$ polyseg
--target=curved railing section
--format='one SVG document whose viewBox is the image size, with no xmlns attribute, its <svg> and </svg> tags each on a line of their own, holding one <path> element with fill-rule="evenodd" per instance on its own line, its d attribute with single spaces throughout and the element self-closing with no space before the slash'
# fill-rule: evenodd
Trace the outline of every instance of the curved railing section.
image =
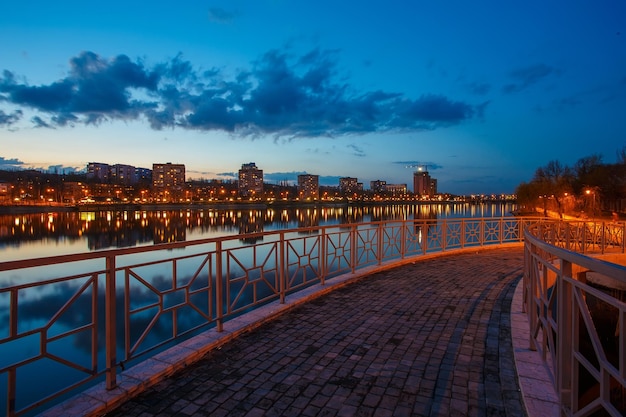
<svg viewBox="0 0 626 417">
<path fill-rule="evenodd" d="M 485 218 L 481 219 L 446 219 L 390 221 L 305 228 L 173 243 L 0 263 L 0 281 L 12 283 L 0 289 L 0 400 L 7 416 L 26 415 L 46 407 L 99 381 L 105 381 L 108 389 L 116 388 L 121 370 L 204 330 L 222 331 L 230 319 L 270 302 L 280 302 L 301 289 L 375 266 L 386 267 L 429 254 L 485 246 L 522 242 L 524 227 L 541 221 L 535 218 Z"/>
<path fill-rule="evenodd" d="M 624 250 L 625 223 L 593 222 L 569 222 L 555 221 L 529 224 L 525 231 L 524 306 L 530 322 L 530 347 L 540 351 L 544 360 L 549 363 L 560 405 L 562 415 L 575 416 L 601 415 L 622 416 L 626 414 L 626 268 Z"/>
</svg>

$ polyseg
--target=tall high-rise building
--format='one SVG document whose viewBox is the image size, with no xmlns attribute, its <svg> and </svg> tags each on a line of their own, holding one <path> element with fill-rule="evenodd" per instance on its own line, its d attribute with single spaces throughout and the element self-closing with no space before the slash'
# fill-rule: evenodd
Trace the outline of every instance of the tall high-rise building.
<svg viewBox="0 0 626 417">
<path fill-rule="evenodd" d="M 414 172 L 414 193 L 422 196 L 426 196 L 433 197 L 437 192 L 437 183 L 436 179 L 431 178 L 427 170 L 418 169 L 418 170 Z"/>
<path fill-rule="evenodd" d="M 362 183 L 358 183 L 358 179 L 350 177 L 343 177 L 339 179 L 339 189 L 340 193 L 345 194 L 350 194 L 355 193 L 362 190 Z"/>
<path fill-rule="evenodd" d="M 173 164 L 169 162 L 164 164 L 157 163 L 153 164 L 152 173 L 152 180 L 153 192 L 161 199 L 165 201 L 176 201 L 183 197 L 185 185 L 185 164 Z"/>
<path fill-rule="evenodd" d="M 312 199 L 317 200 L 319 197 L 319 175 L 302 174 L 304 175 L 298 175 L 298 192 L 301 199 Z"/>
<path fill-rule="evenodd" d="M 255 162 L 251 162 L 246 164 L 242 164 L 242 166 L 238 173 L 239 180 L 238 183 L 238 191 L 240 196 L 246 198 L 259 198 L 263 197 L 263 170 L 257 168 Z"/>
</svg>

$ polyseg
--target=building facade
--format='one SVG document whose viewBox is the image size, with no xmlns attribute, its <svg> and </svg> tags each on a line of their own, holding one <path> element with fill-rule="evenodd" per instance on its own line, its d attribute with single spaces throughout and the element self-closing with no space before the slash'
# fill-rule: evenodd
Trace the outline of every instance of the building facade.
<svg viewBox="0 0 626 417">
<path fill-rule="evenodd" d="M 402 195 L 407 193 L 407 184 L 386 184 L 386 189 L 387 193 L 394 195 Z"/>
<path fill-rule="evenodd" d="M 374 180 L 376 181 L 370 181 L 370 190 L 375 193 L 383 193 L 387 191 L 387 185 L 386 181 L 378 180 Z"/>
<path fill-rule="evenodd" d="M 116 164 L 110 167 L 110 178 L 113 183 L 127 185 L 137 184 L 136 170 L 134 166 L 120 164 Z"/>
<path fill-rule="evenodd" d="M 298 190 L 299 198 L 304 200 L 309 199 L 315 200 L 319 199 L 319 175 L 303 174 L 305 175 L 298 175 Z"/>
<path fill-rule="evenodd" d="M 343 177 L 339 179 L 339 192 L 343 195 L 356 193 L 362 191 L 363 189 L 362 183 L 358 183 L 358 179 L 350 177 Z"/>
<path fill-rule="evenodd" d="M 105 163 L 90 162 L 87 166 L 87 179 L 94 179 L 102 183 L 108 183 L 110 179 L 110 165 Z"/>
<path fill-rule="evenodd" d="M 419 171 L 414 172 L 414 193 L 422 196 L 426 196 L 433 197 L 437 192 L 437 183 L 436 179 L 431 178 L 428 171 L 417 170 Z"/>
<path fill-rule="evenodd" d="M 184 197 L 185 185 L 185 164 L 173 164 L 169 162 L 164 164 L 154 163 L 152 170 L 152 183 L 153 193 L 156 198 L 164 202 L 173 201 L 178 201 Z"/>
<path fill-rule="evenodd" d="M 251 162 L 246 164 L 242 164 L 242 166 L 238 173 L 238 188 L 239 196 L 243 198 L 249 198 L 254 199 L 263 197 L 263 170 L 259 169 L 254 162 Z"/>
</svg>

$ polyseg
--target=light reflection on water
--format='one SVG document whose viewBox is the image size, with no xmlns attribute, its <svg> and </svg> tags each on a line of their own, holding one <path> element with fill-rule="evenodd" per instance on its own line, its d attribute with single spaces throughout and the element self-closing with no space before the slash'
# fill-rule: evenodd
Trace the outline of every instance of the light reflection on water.
<svg viewBox="0 0 626 417">
<path fill-rule="evenodd" d="M 45 257 L 114 248 L 143 246 L 161 243 L 192 240 L 284 229 L 386 220 L 424 219 L 498 217 L 507 216 L 516 206 L 511 203 L 474 204 L 466 203 L 399 205 L 373 206 L 303 207 L 227 210 L 203 209 L 157 210 L 153 211 L 135 210 L 84 212 L 67 212 L 9 215 L 0 215 L 0 261 Z"/>
</svg>

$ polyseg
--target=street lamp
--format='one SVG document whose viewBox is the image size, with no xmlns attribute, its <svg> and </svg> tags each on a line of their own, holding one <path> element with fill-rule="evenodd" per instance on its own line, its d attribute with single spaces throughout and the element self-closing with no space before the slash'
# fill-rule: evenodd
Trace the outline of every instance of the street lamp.
<svg viewBox="0 0 626 417">
<path fill-rule="evenodd" d="M 591 206 L 592 215 L 592 219 L 595 220 L 595 193 L 593 190 L 588 188 L 588 189 L 585 190 L 585 194 L 588 196 L 591 196 L 592 200 L 591 201 L 592 205 Z"/>
</svg>

